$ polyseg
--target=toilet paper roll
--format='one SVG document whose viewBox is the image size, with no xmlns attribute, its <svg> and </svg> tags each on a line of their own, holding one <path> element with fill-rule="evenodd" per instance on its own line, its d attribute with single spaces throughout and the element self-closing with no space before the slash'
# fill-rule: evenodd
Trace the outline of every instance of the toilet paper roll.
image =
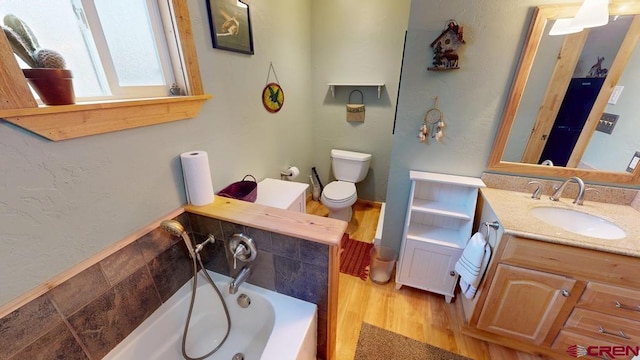
<svg viewBox="0 0 640 360">
<path fill-rule="evenodd" d="M 292 180 L 296 178 L 300 175 L 300 171 L 297 167 L 293 166 L 289 167 L 288 170 L 289 174 L 290 175 L 286 176 L 288 180 Z"/>
<path fill-rule="evenodd" d="M 197 206 L 207 205 L 214 201 L 214 195 L 209 164 L 208 155 L 205 151 L 190 151 L 185 152 L 180 155 L 187 198 L 187 203 Z"/>
</svg>

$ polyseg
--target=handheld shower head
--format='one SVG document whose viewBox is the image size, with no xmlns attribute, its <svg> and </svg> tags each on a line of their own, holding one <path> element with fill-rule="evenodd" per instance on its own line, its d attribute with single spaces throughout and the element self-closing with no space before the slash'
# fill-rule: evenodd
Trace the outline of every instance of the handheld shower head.
<svg viewBox="0 0 640 360">
<path fill-rule="evenodd" d="M 172 235 L 177 236 L 182 236 L 182 234 L 186 232 L 185 229 L 182 224 L 175 220 L 165 220 L 161 222 L 160 227 L 164 230 Z"/>
<path fill-rule="evenodd" d="M 191 240 L 188 235 L 183 225 L 179 222 L 175 220 L 165 220 L 161 222 L 160 227 L 165 231 L 172 235 L 182 237 L 186 245 L 190 255 L 192 258 L 196 255 Z"/>
</svg>

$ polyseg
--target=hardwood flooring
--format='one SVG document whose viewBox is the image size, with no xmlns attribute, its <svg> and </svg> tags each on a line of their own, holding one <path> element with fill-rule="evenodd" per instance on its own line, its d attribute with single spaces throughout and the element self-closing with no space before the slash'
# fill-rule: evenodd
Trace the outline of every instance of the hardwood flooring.
<svg viewBox="0 0 640 360">
<path fill-rule="evenodd" d="M 405 286 L 395 291 L 394 275 L 389 283 L 381 285 L 341 273 L 339 280 L 339 292 L 336 360 L 352 360 L 354 357 L 361 324 L 365 322 L 379 327 L 477 360 L 505 359 L 533 360 L 539 357 L 482 341 L 462 334 L 459 326 L 464 316 L 455 301 L 447 305 L 443 296 Z M 353 207 L 353 217 L 347 229 L 351 238 L 366 242 L 372 242 L 374 237 L 381 205 L 374 203 L 358 201 Z M 315 215 L 328 216 L 328 211 L 319 201 L 307 200 L 307 212 Z"/>
</svg>

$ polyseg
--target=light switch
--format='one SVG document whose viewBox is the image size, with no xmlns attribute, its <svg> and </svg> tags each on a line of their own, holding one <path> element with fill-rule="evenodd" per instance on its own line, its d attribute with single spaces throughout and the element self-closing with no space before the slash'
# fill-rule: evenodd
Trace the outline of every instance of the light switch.
<svg viewBox="0 0 640 360">
<path fill-rule="evenodd" d="M 617 102 L 624 88 L 624 86 L 615 86 L 608 101 L 608 105 L 609 104 L 615 105 Z"/>
<path fill-rule="evenodd" d="M 638 151 L 636 151 L 629 164 L 626 170 L 627 172 L 632 173 L 634 173 L 633 172 L 640 161 L 640 152 Z"/>
</svg>

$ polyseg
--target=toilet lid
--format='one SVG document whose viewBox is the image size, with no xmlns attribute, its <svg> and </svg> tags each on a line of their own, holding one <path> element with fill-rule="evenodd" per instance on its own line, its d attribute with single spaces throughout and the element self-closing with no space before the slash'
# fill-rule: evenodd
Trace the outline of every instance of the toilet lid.
<svg viewBox="0 0 640 360">
<path fill-rule="evenodd" d="M 356 189 L 355 184 L 349 182 L 339 181 L 335 181 L 328 184 L 323 190 L 323 194 L 327 199 L 335 201 L 341 201 L 347 199 L 356 194 Z"/>
</svg>

